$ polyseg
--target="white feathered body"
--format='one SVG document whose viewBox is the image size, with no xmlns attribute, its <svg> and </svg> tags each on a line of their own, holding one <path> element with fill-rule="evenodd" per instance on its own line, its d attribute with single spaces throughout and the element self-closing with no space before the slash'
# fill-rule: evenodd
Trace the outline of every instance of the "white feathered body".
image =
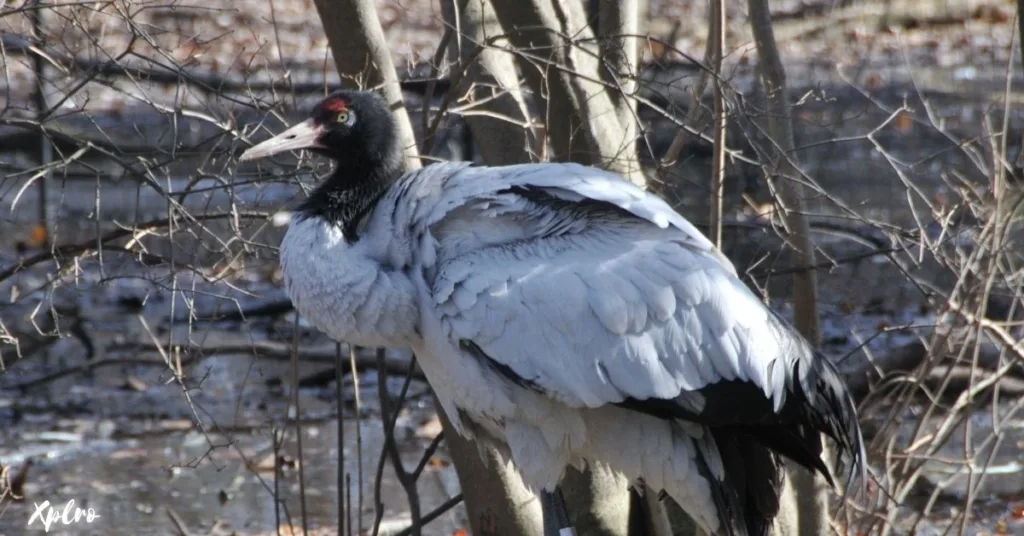
<svg viewBox="0 0 1024 536">
<path fill-rule="evenodd" d="M 294 220 L 282 244 L 281 257 L 288 292 L 300 314 L 334 339 L 365 346 L 410 347 L 458 432 L 496 445 L 514 462 L 529 487 L 553 490 L 568 464 L 602 463 L 632 479 L 643 478 L 649 489 L 666 491 L 710 532 L 721 528 L 708 476 L 722 479 L 722 461 L 705 426 L 638 412 L 624 406 L 624 401 L 670 400 L 726 379 L 754 384 L 779 412 L 795 382 L 803 382 L 789 339 L 782 337 L 764 305 L 737 277 L 733 268 L 696 229 L 661 200 L 609 173 L 571 163 L 484 168 L 455 164 L 436 164 L 405 176 L 392 186 L 362 223 L 358 239 L 350 242 L 335 225 L 313 218 Z M 699 414 L 701 400 L 679 399 Z"/>
</svg>

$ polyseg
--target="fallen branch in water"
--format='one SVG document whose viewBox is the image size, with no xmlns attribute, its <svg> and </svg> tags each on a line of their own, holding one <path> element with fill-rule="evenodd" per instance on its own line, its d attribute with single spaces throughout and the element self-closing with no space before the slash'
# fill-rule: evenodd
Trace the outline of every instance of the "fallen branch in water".
<svg viewBox="0 0 1024 536">
<path fill-rule="evenodd" d="M 941 350 L 944 356 L 929 365 L 929 370 L 924 375 L 918 372 L 919 367 L 931 358 L 932 352 L 923 342 L 917 341 L 899 347 L 875 359 L 864 359 L 857 363 L 841 366 L 841 372 L 851 393 L 859 403 L 878 386 L 896 376 L 904 376 L 920 383 L 923 388 L 933 389 L 949 380 L 941 395 L 945 399 L 955 399 L 963 391 L 971 388 L 972 382 L 976 383 L 984 379 L 988 373 L 994 373 L 1004 365 L 1003 346 L 992 342 L 973 342 L 978 345 L 977 369 L 972 376 L 971 363 L 958 363 L 951 357 L 956 355 L 955 349 Z M 1024 367 L 1018 367 L 999 380 L 999 386 L 1004 395 L 1024 394 Z"/>
<path fill-rule="evenodd" d="M 209 356 L 216 355 L 223 355 L 253 357 L 278 361 L 290 360 L 293 350 L 290 344 L 273 341 L 252 341 L 248 344 L 232 343 L 203 345 L 197 344 L 173 345 L 173 349 L 181 351 L 181 366 L 188 366 L 196 363 Z M 167 362 L 161 357 L 146 358 L 140 357 L 97 359 L 32 380 L 8 387 L 24 393 L 28 390 L 67 376 L 88 372 L 100 368 L 114 366 L 150 366 L 167 367 Z M 351 372 L 349 360 L 337 361 L 335 345 L 333 343 L 308 347 L 298 347 L 298 359 L 306 362 L 325 363 L 342 367 L 343 372 Z M 135 353 L 160 351 L 155 343 L 143 341 L 119 343 L 108 346 L 107 352 L 118 351 Z M 405 375 L 408 371 L 409 359 L 387 356 L 386 365 L 389 373 Z M 377 370 L 377 363 L 375 355 L 357 355 L 354 362 L 357 370 Z M 426 381 L 418 367 L 413 376 L 416 380 Z"/>
<path fill-rule="evenodd" d="M 281 298 L 261 303 L 244 309 L 239 308 L 217 313 L 196 314 L 193 321 L 198 322 L 240 322 L 254 319 L 260 317 L 283 315 L 294 310 L 294 306 L 289 298 L 279 299 Z"/>
</svg>

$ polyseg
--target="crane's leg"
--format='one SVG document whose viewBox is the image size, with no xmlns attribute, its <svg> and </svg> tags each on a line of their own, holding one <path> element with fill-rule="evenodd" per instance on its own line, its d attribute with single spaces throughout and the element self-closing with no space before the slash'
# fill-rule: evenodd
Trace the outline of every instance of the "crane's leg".
<svg viewBox="0 0 1024 536">
<path fill-rule="evenodd" d="M 560 488 L 556 487 L 554 492 L 541 491 L 541 502 L 544 526 L 544 536 L 576 536 L 575 529 L 571 526 L 563 495 Z"/>
</svg>

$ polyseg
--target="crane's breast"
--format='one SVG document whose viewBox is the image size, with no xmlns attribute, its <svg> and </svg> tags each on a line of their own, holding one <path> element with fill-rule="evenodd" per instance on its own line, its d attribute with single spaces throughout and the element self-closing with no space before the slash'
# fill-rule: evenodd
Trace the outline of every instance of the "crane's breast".
<svg viewBox="0 0 1024 536">
<path fill-rule="evenodd" d="M 314 326 L 335 340 L 370 347 L 408 347 L 418 325 L 418 302 L 416 292 L 407 275 L 382 264 L 367 254 L 368 248 L 360 242 L 353 244 L 347 242 L 340 227 L 318 218 L 299 218 L 292 223 L 281 244 L 280 258 L 286 291 L 298 311 Z"/>
</svg>

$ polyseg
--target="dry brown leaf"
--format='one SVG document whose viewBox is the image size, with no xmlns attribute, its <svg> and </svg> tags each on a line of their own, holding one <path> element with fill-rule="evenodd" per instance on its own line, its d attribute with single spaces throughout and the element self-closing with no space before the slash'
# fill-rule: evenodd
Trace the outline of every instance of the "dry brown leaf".
<svg viewBox="0 0 1024 536">
<path fill-rule="evenodd" d="M 35 225 L 31 230 L 28 239 L 28 243 L 33 247 L 42 247 L 47 242 L 48 236 L 48 229 L 43 225 Z"/>
<path fill-rule="evenodd" d="M 149 386 L 142 380 L 136 376 L 130 375 L 125 380 L 125 385 L 124 385 L 126 389 L 138 392 L 144 392 Z"/>
<path fill-rule="evenodd" d="M 903 134 L 907 134 L 912 130 L 913 126 L 913 118 L 909 113 L 905 112 L 901 112 L 896 119 L 896 127 L 899 132 Z"/>
<path fill-rule="evenodd" d="M 275 469 L 275 458 L 273 453 L 269 453 L 258 461 L 249 465 L 252 469 L 258 472 L 266 472 L 273 473 Z"/>
</svg>

